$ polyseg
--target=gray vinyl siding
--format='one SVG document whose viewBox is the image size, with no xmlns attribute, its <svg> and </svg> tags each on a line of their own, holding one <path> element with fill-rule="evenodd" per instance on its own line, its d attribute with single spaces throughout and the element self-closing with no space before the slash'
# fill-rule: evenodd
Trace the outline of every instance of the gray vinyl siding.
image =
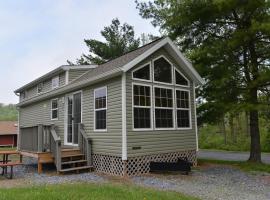
<svg viewBox="0 0 270 200">
<path fill-rule="evenodd" d="M 69 82 L 70 82 L 76 79 L 86 72 L 90 70 L 88 69 L 77 69 L 73 70 L 75 69 L 70 69 L 69 72 Z"/>
<path fill-rule="evenodd" d="M 40 82 L 41 83 L 43 83 L 42 92 L 42 93 L 47 92 L 51 90 L 52 90 L 52 82 L 51 82 L 53 77 L 58 76 L 56 75 L 53 76 L 45 80 Z M 37 86 L 39 83 L 27 89 L 26 90 L 26 99 L 33 97 L 37 95 L 38 95 L 37 90 Z M 64 86 L 65 84 L 65 72 L 59 74 L 59 87 Z"/>
<path fill-rule="evenodd" d="M 161 55 L 163 55 L 168 59 L 189 79 L 189 78 L 181 69 L 181 67 L 177 66 L 172 58 L 168 54 L 166 50 L 162 49 L 156 52 L 131 70 L 127 72 L 126 93 L 127 103 L 126 101 L 127 111 L 127 148 L 128 157 L 161 153 L 166 153 L 179 151 L 186 150 L 192 150 L 196 149 L 196 141 L 195 122 L 194 107 L 194 103 L 193 84 L 191 79 L 190 81 L 190 88 L 185 87 L 171 86 L 160 84 L 142 81 L 136 81 L 132 80 L 132 76 L 131 72 L 138 67 Z M 191 113 L 192 129 L 186 130 L 161 130 L 133 131 L 132 100 L 132 82 L 137 83 L 147 84 L 161 86 L 183 89 L 189 89 L 190 93 L 191 105 Z M 142 148 L 134 151 L 133 147 L 139 147 Z M 152 112 L 155 110 L 152 106 Z M 153 125 L 154 127 L 154 120 Z M 152 104 L 153 107 L 153 101 Z"/>
<path fill-rule="evenodd" d="M 84 125 L 86 132 L 92 140 L 93 148 L 92 147 L 93 153 L 98 154 L 118 156 L 122 156 L 122 116 L 121 93 L 121 76 L 107 81 L 83 89 L 83 114 L 82 121 Z M 94 132 L 94 89 L 107 86 L 107 132 Z"/>
<path fill-rule="evenodd" d="M 56 130 L 57 132 L 60 136 L 63 141 L 64 137 L 64 106 L 63 97 L 55 97 L 58 98 L 58 119 L 56 120 L 51 120 L 51 99 L 33 104 L 29 106 L 19 108 L 19 122 L 20 126 L 27 127 L 35 126 L 39 124 L 48 125 L 54 124 L 56 126 Z"/>
</svg>

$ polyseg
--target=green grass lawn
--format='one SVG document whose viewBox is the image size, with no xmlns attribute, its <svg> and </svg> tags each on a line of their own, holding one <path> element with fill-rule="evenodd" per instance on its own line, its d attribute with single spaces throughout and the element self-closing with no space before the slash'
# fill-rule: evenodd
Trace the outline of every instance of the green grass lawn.
<svg viewBox="0 0 270 200">
<path fill-rule="evenodd" d="M 270 173 L 270 165 L 268 164 L 261 164 L 253 163 L 245 161 L 229 161 L 221 160 L 203 159 L 198 159 L 198 163 L 199 167 L 201 165 L 209 164 L 207 163 L 215 164 L 230 165 L 238 168 L 244 171 L 251 172 L 255 171 L 264 172 Z"/>
<path fill-rule="evenodd" d="M 145 188 L 134 186 L 119 184 L 88 184 L 75 184 L 55 185 L 34 187 L 20 188 L 4 189 L 0 189 L 0 199 L 3 200 L 18 200 L 16 199 L 25 200 L 37 199 L 40 200 L 71 200 L 75 199 L 86 200 L 193 200 L 198 199 L 192 197 L 186 196 L 179 193 L 173 192 L 161 191 Z"/>
</svg>

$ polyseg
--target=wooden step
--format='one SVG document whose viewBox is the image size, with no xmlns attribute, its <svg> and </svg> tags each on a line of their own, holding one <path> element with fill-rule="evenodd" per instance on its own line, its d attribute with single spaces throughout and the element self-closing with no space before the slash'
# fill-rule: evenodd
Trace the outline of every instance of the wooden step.
<svg viewBox="0 0 270 200">
<path fill-rule="evenodd" d="M 67 172 L 79 170 L 89 169 L 93 167 L 91 166 L 80 166 L 82 167 L 78 167 L 63 169 L 59 171 L 61 172 Z"/>
<path fill-rule="evenodd" d="M 72 155 L 77 154 L 81 154 L 81 151 L 78 149 L 73 150 L 75 149 L 62 149 L 61 151 L 61 155 L 65 156 L 66 155 Z"/>
<path fill-rule="evenodd" d="M 75 157 L 84 156 L 84 154 L 78 153 L 76 154 L 70 154 L 62 155 L 61 158 L 66 158 Z"/>
<path fill-rule="evenodd" d="M 71 164 L 80 163 L 84 163 L 88 161 L 86 160 L 73 160 L 75 161 L 70 161 L 62 162 L 62 165 Z"/>
</svg>

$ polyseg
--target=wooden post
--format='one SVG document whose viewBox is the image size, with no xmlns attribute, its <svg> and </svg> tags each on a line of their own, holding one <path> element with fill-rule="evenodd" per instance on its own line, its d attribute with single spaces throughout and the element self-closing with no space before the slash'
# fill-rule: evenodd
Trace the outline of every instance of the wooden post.
<svg viewBox="0 0 270 200">
<path fill-rule="evenodd" d="M 43 125 L 39 124 L 38 127 L 38 152 L 43 152 Z"/>
<path fill-rule="evenodd" d="M 91 145 L 92 147 L 91 140 L 87 140 L 86 150 L 87 162 L 88 166 L 92 166 L 92 158 L 91 160 L 92 154 L 92 150 Z"/>
<path fill-rule="evenodd" d="M 42 164 L 40 160 L 40 158 L 38 158 L 38 174 L 41 174 L 42 172 Z"/>
<path fill-rule="evenodd" d="M 81 129 L 81 123 L 79 123 L 78 126 L 78 144 L 80 149 L 84 154 L 83 149 L 84 151 L 82 143 Z"/>
</svg>

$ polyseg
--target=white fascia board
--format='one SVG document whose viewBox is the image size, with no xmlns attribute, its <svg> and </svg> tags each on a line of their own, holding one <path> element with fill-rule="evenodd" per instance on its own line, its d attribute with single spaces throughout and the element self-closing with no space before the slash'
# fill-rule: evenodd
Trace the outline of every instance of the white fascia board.
<svg viewBox="0 0 270 200">
<path fill-rule="evenodd" d="M 156 51 L 167 44 L 169 45 L 171 49 L 175 52 L 179 59 L 183 62 L 185 66 L 191 73 L 199 84 L 204 84 L 204 81 L 194 68 L 191 63 L 187 61 L 187 60 L 184 56 L 179 50 L 176 46 L 171 40 L 170 38 L 166 37 L 155 45 L 149 49 L 144 53 L 133 60 L 122 67 L 122 69 L 125 73 L 137 64 L 142 61 Z"/>
<path fill-rule="evenodd" d="M 192 65 L 179 50 L 176 46 L 172 41 L 172 40 L 168 38 L 168 42 L 173 49 L 182 61 L 183 61 L 186 66 L 191 72 L 193 74 L 200 84 L 204 84 L 204 80 L 202 78 L 194 68 Z"/>
<path fill-rule="evenodd" d="M 76 69 L 80 70 L 85 69 L 92 69 L 97 67 L 99 65 L 73 65 L 75 66 L 71 65 L 64 65 L 60 67 L 64 70 Z"/>
</svg>

